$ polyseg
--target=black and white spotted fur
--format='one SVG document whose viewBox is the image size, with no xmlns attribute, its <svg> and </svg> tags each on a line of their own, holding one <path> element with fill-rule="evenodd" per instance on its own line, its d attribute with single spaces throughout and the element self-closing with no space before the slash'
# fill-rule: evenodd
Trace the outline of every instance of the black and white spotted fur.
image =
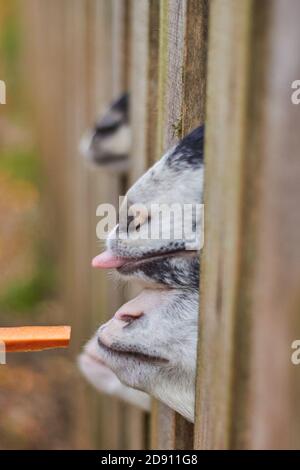
<svg viewBox="0 0 300 470">
<path fill-rule="evenodd" d="M 172 287 L 198 286 L 198 281 L 196 280 L 199 268 L 198 253 L 201 245 L 200 229 L 202 225 L 201 214 L 193 212 L 191 226 L 194 232 L 188 232 L 186 237 L 179 239 L 162 237 L 154 240 L 147 238 L 149 227 L 158 227 L 160 223 L 159 213 L 151 213 L 151 205 L 156 204 L 179 205 L 183 208 L 185 204 L 194 205 L 202 203 L 203 193 L 204 161 L 203 154 L 204 128 L 202 125 L 180 141 L 178 145 L 171 149 L 130 188 L 126 195 L 126 199 L 120 209 L 120 222 L 109 235 L 107 241 L 107 248 L 115 257 L 126 258 L 127 262 L 118 268 L 118 273 L 127 279 L 140 279 L 151 284 L 152 281 Z M 145 217 L 138 215 L 138 224 L 133 221 L 130 225 L 134 230 L 128 229 L 128 222 L 132 217 L 129 209 L 141 204 L 148 209 Z M 182 221 L 175 218 L 169 221 L 171 233 L 176 233 L 176 226 L 182 225 Z M 188 281 L 185 274 L 186 266 L 192 264 L 193 277 Z M 138 225 L 140 239 L 136 240 L 136 233 L 134 228 Z"/>
</svg>

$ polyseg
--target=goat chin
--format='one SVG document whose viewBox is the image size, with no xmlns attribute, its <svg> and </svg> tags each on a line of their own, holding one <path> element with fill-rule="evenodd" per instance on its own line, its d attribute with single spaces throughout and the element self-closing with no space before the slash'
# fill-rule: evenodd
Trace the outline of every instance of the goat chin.
<svg viewBox="0 0 300 470">
<path fill-rule="evenodd" d="M 85 376 L 100 389 L 112 394 L 120 396 L 128 400 L 135 400 L 129 392 L 130 387 L 144 392 L 160 400 L 181 414 L 190 421 L 193 421 L 194 409 L 198 306 L 198 293 L 192 290 L 170 289 L 145 289 L 135 298 L 121 306 L 112 318 L 100 327 L 96 333 L 86 346 L 81 362 L 81 367 Z M 108 377 L 110 368 L 113 375 Z"/>
<path fill-rule="evenodd" d="M 89 383 L 99 392 L 118 398 L 143 410 L 144 411 L 149 412 L 151 407 L 151 401 L 150 396 L 145 393 L 122 384 L 113 371 L 97 358 L 95 350 L 96 341 L 90 340 L 85 347 L 85 351 L 78 356 L 77 362 L 80 370 Z"/>
</svg>

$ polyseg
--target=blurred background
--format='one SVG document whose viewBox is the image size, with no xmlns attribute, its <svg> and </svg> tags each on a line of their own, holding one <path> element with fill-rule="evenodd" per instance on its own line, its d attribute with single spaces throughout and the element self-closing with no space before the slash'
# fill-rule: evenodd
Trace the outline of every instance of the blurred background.
<svg viewBox="0 0 300 470">
<path fill-rule="evenodd" d="M 61 236 L 60 208 L 53 203 L 60 189 L 58 179 L 52 173 L 60 171 L 55 167 L 56 157 L 46 165 L 39 139 L 38 117 L 31 82 L 30 57 L 33 53 L 27 33 L 23 9 L 25 2 L 0 0 L 0 74 L 7 86 L 7 103 L 0 108 L 0 252 L 0 305 L 1 325 L 69 323 L 71 315 L 66 312 L 62 291 L 63 276 L 59 272 L 64 241 Z M 75 410 L 79 378 L 73 358 L 67 353 L 48 352 L 38 354 L 8 355 L 8 365 L 0 368 L 0 449 L 73 448 L 92 445 L 83 433 L 80 438 L 75 432 L 74 422 L 79 418 Z M 36 13 L 32 9 L 28 15 Z M 49 120 L 49 129 L 53 125 Z M 62 110 L 57 109 L 58 116 Z"/>
<path fill-rule="evenodd" d="M 8 355 L 7 365 L 0 368 L 0 449 L 39 449 L 118 448 L 142 445 L 141 438 L 130 445 L 122 426 L 130 427 L 131 418 L 137 435 L 144 424 L 144 418 L 141 413 L 112 399 L 100 398 L 81 378 L 76 366 L 76 357 L 84 343 L 103 319 L 110 315 L 119 303 L 121 296 L 101 273 L 91 273 L 90 262 L 92 255 L 100 251 L 100 244 L 96 240 L 96 207 L 100 201 L 115 202 L 119 192 L 120 178 L 95 175 L 89 172 L 78 153 L 79 140 L 85 129 L 93 124 L 97 113 L 107 106 L 113 96 L 122 91 L 126 84 L 121 72 L 111 77 L 112 43 L 112 3 L 107 1 L 13 0 L 0 0 L 0 79 L 5 81 L 7 90 L 6 103 L 0 107 L 0 318 L 1 326 L 68 324 L 72 326 L 72 341 L 70 350 Z M 125 25 L 122 11 L 123 6 L 119 3 L 121 24 Z"/>
</svg>

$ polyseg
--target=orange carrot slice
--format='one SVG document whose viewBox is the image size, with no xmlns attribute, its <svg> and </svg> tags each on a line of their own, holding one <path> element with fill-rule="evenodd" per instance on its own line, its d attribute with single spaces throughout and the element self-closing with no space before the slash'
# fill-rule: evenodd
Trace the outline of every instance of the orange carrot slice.
<svg viewBox="0 0 300 470">
<path fill-rule="evenodd" d="M 71 326 L 25 326 L 21 327 L 6 327 L 0 328 L 0 342 L 4 342 L 5 346 L 6 352 L 16 352 L 35 351 L 54 348 L 68 347 L 70 340 L 71 330 Z"/>
</svg>

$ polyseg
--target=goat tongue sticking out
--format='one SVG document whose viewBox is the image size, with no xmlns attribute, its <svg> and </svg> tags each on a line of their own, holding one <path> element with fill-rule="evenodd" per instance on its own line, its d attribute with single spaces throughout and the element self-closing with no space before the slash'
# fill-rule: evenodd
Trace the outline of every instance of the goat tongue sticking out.
<svg viewBox="0 0 300 470">
<path fill-rule="evenodd" d="M 102 253 L 94 258 L 93 258 L 92 262 L 92 266 L 97 268 L 101 268 L 105 269 L 110 268 L 116 268 L 120 267 L 125 264 L 127 260 L 124 258 L 116 257 L 111 251 L 107 250 Z"/>
</svg>

